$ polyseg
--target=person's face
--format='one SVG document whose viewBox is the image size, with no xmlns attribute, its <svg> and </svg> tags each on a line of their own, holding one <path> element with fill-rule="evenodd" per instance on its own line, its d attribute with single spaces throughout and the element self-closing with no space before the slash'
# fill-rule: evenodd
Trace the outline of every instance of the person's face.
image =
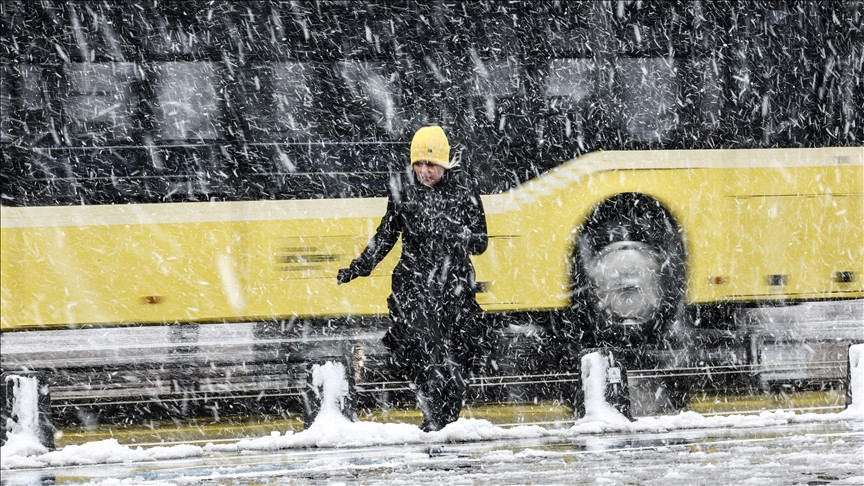
<svg viewBox="0 0 864 486">
<path fill-rule="evenodd" d="M 428 187 L 432 187 L 439 182 L 445 170 L 443 166 L 425 161 L 419 161 L 414 163 L 412 167 L 419 181 L 424 185 Z"/>
</svg>

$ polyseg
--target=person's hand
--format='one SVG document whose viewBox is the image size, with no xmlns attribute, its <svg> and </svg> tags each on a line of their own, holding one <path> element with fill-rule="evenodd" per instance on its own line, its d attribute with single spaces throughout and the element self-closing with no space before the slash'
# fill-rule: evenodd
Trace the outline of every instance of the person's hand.
<svg viewBox="0 0 864 486">
<path fill-rule="evenodd" d="M 337 276 L 337 283 L 341 285 L 349 282 L 360 275 L 350 267 L 348 268 L 343 268 L 338 271 Z"/>
</svg>

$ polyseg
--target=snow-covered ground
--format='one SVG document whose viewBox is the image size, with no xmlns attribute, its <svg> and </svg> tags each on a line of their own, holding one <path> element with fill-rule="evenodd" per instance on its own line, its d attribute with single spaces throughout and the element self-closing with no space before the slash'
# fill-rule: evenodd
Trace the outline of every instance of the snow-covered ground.
<svg viewBox="0 0 864 486">
<path fill-rule="evenodd" d="M 343 392 L 341 368 L 328 363 L 315 371 L 322 390 L 322 408 L 315 422 L 301 433 L 274 431 L 268 436 L 241 440 L 234 443 L 145 448 L 122 445 L 114 439 L 68 446 L 56 451 L 45 451 L 25 425 L 10 424 L 8 442 L 1 448 L 4 484 L 22 484 L 11 480 L 44 471 L 93 465 L 136 464 L 138 471 L 174 461 L 215 460 L 205 475 L 176 473 L 167 480 L 145 472 L 98 479 L 95 484 L 243 484 L 256 478 L 285 478 L 268 484 L 320 483 L 417 484 L 499 484 L 503 483 L 574 484 L 653 483 L 657 484 L 784 483 L 813 475 L 813 481 L 832 481 L 836 484 L 864 484 L 864 344 L 850 349 L 852 405 L 841 413 L 819 414 L 773 411 L 754 416 L 703 416 L 689 411 L 671 416 L 646 417 L 630 422 L 604 403 L 594 404 L 591 387 L 606 374 L 585 375 L 587 416 L 568 428 L 550 429 L 537 426 L 497 427 L 484 420 L 462 419 L 437 432 L 424 433 L 414 425 L 395 423 L 350 422 L 339 413 L 338 403 Z M 249 470 L 254 455 L 283 454 L 298 449 L 309 455 L 302 469 L 285 458 L 281 472 Z M 232 467 L 220 467 L 217 458 L 239 457 Z M 754 429 L 779 431 L 758 439 L 751 433 Z M 376 461 L 374 457 L 383 447 L 386 452 Z M 632 446 L 607 447 L 618 442 Z M 641 440 L 649 445 L 632 447 Z"/>
<path fill-rule="evenodd" d="M 490 485 L 513 484 L 555 485 L 595 484 L 653 484 L 667 486 L 703 484 L 863 484 L 864 428 L 860 422 L 812 422 L 771 426 L 673 430 L 658 433 L 610 432 L 599 434 L 559 433 L 533 439 L 512 439 L 463 443 L 411 444 L 349 448 L 307 448 L 266 451 L 245 450 L 238 453 L 208 453 L 201 457 L 185 457 L 146 462 L 47 467 L 3 471 L 4 486 L 31 486 L 35 484 L 96 485 L 283 485 L 306 484 L 326 485 L 355 484 L 404 485 Z"/>
</svg>

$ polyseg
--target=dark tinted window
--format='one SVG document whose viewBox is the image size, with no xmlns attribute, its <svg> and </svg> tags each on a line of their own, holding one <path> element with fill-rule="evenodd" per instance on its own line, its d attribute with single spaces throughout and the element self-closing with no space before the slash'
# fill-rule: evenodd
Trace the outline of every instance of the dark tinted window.
<svg viewBox="0 0 864 486">
<path fill-rule="evenodd" d="M 157 127 L 156 136 L 163 141 L 191 141 L 195 142 L 219 139 L 222 135 L 220 120 L 222 113 L 218 65 L 210 62 L 167 62 L 156 64 L 153 68 L 154 116 Z"/>
<path fill-rule="evenodd" d="M 131 143 L 137 129 L 135 118 L 137 100 L 133 91 L 133 82 L 139 79 L 140 72 L 135 64 L 122 62 L 115 63 L 75 63 L 64 66 L 66 89 L 60 96 L 65 106 L 69 133 L 74 140 L 85 140 L 100 144 L 121 143 Z"/>
<path fill-rule="evenodd" d="M 628 139 L 637 142 L 654 142 L 661 143 L 669 139 L 678 122 L 677 109 L 677 83 L 674 60 L 663 58 L 624 58 L 618 60 L 617 69 L 619 77 L 623 109 L 620 115 L 620 122 Z"/>
</svg>

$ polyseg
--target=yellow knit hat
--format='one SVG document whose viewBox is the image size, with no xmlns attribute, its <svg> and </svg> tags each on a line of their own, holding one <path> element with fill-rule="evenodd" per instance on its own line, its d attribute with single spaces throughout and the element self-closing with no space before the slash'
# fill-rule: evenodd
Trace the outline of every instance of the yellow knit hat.
<svg viewBox="0 0 864 486">
<path fill-rule="evenodd" d="M 410 157 L 412 166 L 419 161 L 428 161 L 442 166 L 446 169 L 451 169 L 451 163 L 449 157 L 450 148 L 449 143 L 443 129 L 439 126 L 427 126 L 419 129 L 415 134 L 412 140 L 411 146 Z"/>
</svg>

